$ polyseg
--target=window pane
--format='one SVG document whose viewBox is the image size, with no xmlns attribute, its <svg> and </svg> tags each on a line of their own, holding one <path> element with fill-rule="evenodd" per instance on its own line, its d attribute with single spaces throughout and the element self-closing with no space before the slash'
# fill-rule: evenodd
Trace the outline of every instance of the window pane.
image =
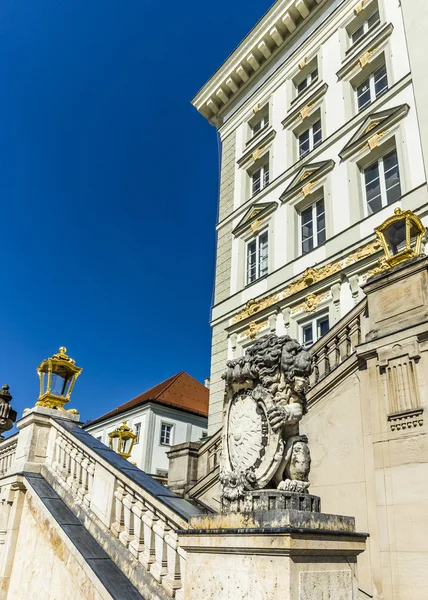
<svg viewBox="0 0 428 600">
<path fill-rule="evenodd" d="M 316 206 L 317 230 L 317 245 L 320 245 L 324 243 L 326 238 L 325 225 L 325 216 L 324 199 L 317 201 Z"/>
<path fill-rule="evenodd" d="M 318 120 L 313 126 L 313 146 L 314 148 L 322 142 L 321 121 L 322 120 Z"/>
<path fill-rule="evenodd" d="M 259 276 L 262 277 L 268 273 L 268 234 L 269 233 L 265 232 L 259 236 Z"/>
<path fill-rule="evenodd" d="M 353 43 L 357 42 L 363 35 L 364 33 L 364 24 L 363 24 L 352 34 L 351 38 Z"/>
<path fill-rule="evenodd" d="M 253 135 L 254 134 L 261 130 L 262 126 L 262 125 L 261 121 L 256 122 L 252 128 Z"/>
<path fill-rule="evenodd" d="M 367 21 L 368 27 L 370 30 L 373 26 L 374 28 L 380 21 L 380 19 L 379 12 L 377 11 L 370 16 Z"/>
<path fill-rule="evenodd" d="M 257 258 L 256 249 L 256 239 L 247 244 L 247 283 L 253 282 L 256 278 L 257 273 L 256 272 L 256 256 Z"/>
<path fill-rule="evenodd" d="M 317 320 L 317 339 L 318 339 L 324 335 L 329 331 L 329 316 L 324 316 L 326 317 L 322 317 Z"/>
<path fill-rule="evenodd" d="M 357 93 L 358 107 L 360 111 L 371 102 L 371 98 L 370 89 L 369 78 L 358 87 L 357 88 Z"/>
<path fill-rule="evenodd" d="M 376 98 L 383 94 L 388 88 L 388 81 L 387 77 L 386 66 L 382 65 L 374 74 L 375 90 Z"/>
<path fill-rule="evenodd" d="M 261 169 L 257 169 L 252 176 L 252 193 L 254 194 L 258 192 L 261 188 Z"/>
<path fill-rule="evenodd" d="M 270 166 L 266 165 L 263 170 L 264 171 L 263 180 L 263 187 L 265 187 L 269 182 L 269 167 Z"/>
<path fill-rule="evenodd" d="M 302 93 L 306 88 L 308 85 L 308 83 L 307 76 L 304 80 L 297 85 L 297 90 L 298 94 Z"/>
<path fill-rule="evenodd" d="M 301 218 L 302 244 L 302 252 L 305 253 L 309 252 L 314 248 L 313 231 L 312 206 L 307 209 L 301 212 Z"/>
<path fill-rule="evenodd" d="M 311 83 L 316 81 L 318 78 L 318 68 L 315 68 L 313 72 L 311 74 Z"/>
<path fill-rule="evenodd" d="M 309 141 L 309 130 L 307 130 L 299 136 L 299 153 L 300 157 L 304 156 L 305 155 L 309 152 L 310 148 Z"/>
<path fill-rule="evenodd" d="M 366 195 L 368 207 L 369 214 L 376 212 L 382 208 L 381 195 L 380 183 L 379 174 L 379 169 L 378 162 L 376 162 L 364 170 L 365 182 Z"/>
<path fill-rule="evenodd" d="M 309 324 L 302 327 L 302 345 L 306 348 L 307 348 L 313 344 L 313 328 L 312 323 Z"/>
<path fill-rule="evenodd" d="M 401 195 L 401 189 L 397 154 L 395 150 L 383 158 L 386 191 L 387 195 L 387 203 L 390 204 L 398 199 Z"/>
</svg>

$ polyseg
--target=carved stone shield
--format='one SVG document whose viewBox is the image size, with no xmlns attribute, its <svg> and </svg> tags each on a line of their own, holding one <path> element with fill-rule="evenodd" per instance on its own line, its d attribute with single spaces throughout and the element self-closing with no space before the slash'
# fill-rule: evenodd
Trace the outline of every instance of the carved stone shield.
<svg viewBox="0 0 428 600">
<path fill-rule="evenodd" d="M 226 469 L 235 472 L 245 472 L 252 469 L 255 476 L 255 488 L 261 489 L 267 485 L 275 474 L 283 455 L 283 443 L 280 432 L 274 433 L 269 424 L 266 413 L 267 409 L 264 404 L 256 401 L 253 397 L 251 389 L 242 389 L 235 393 L 228 404 L 225 417 L 224 441 L 223 446 Z"/>
</svg>

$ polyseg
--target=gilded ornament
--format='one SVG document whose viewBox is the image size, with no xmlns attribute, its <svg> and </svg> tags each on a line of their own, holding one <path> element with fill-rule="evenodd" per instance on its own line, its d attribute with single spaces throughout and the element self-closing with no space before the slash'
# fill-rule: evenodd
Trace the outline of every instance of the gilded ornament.
<svg viewBox="0 0 428 600">
<path fill-rule="evenodd" d="M 253 161 L 257 161 L 261 156 L 264 149 L 264 148 L 260 147 L 262 148 L 258 148 L 253 152 L 252 157 Z"/>
<path fill-rule="evenodd" d="M 360 57 L 358 62 L 359 62 L 361 68 L 363 68 L 368 64 L 371 57 L 374 52 L 374 50 L 370 51 L 367 51 Z"/>
<path fill-rule="evenodd" d="M 259 103 L 253 107 L 253 113 L 256 114 L 261 108 L 261 104 Z"/>
<path fill-rule="evenodd" d="M 307 63 L 307 57 L 303 57 L 299 62 L 298 65 L 301 71 L 306 65 Z"/>
<path fill-rule="evenodd" d="M 305 107 L 300 110 L 300 116 L 302 120 L 303 120 L 308 117 L 309 114 L 312 107 L 312 105 L 306 105 Z"/>
<path fill-rule="evenodd" d="M 256 323 L 257 322 L 252 322 L 249 324 L 247 329 L 243 332 L 242 337 L 246 337 L 252 339 L 256 337 L 260 330 L 268 326 L 269 324 L 267 320 L 262 322 Z"/>
<path fill-rule="evenodd" d="M 356 6 L 355 5 L 354 11 L 355 15 L 357 15 L 364 9 L 365 1 L 366 0 L 360 0 Z"/>
<path fill-rule="evenodd" d="M 304 302 L 303 302 L 296 306 L 292 310 L 292 315 L 302 310 L 308 313 L 313 313 L 322 301 L 326 299 L 330 296 L 330 290 L 321 294 L 317 294 L 311 293 L 306 295 Z"/>
<path fill-rule="evenodd" d="M 251 223 L 250 227 L 252 231 L 254 234 L 257 233 L 260 227 L 264 222 L 264 219 L 258 219 Z"/>
<path fill-rule="evenodd" d="M 337 262 L 328 264 L 318 268 L 309 267 L 305 270 L 301 277 L 297 279 L 280 292 L 274 295 L 265 297 L 259 300 L 249 300 L 246 307 L 234 316 L 232 320 L 233 325 L 271 306 L 279 301 L 290 297 L 315 283 L 319 282 L 349 266 L 374 254 L 380 250 L 382 245 L 377 239 L 370 242 L 353 253 L 346 258 Z"/>
<path fill-rule="evenodd" d="M 302 192 L 305 197 L 309 195 L 311 192 L 315 184 L 312 182 L 308 182 L 307 184 L 302 187 Z"/>
</svg>

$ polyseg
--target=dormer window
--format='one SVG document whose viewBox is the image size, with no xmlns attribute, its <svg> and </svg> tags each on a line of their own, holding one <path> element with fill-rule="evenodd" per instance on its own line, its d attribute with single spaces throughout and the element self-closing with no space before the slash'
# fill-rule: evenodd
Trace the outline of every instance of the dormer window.
<svg viewBox="0 0 428 600">
<path fill-rule="evenodd" d="M 348 28 L 348 34 L 352 45 L 357 43 L 359 41 L 380 23 L 380 17 L 377 2 L 373 2 L 367 9 L 363 10 L 360 14 L 351 24 L 350 28 Z"/>
</svg>

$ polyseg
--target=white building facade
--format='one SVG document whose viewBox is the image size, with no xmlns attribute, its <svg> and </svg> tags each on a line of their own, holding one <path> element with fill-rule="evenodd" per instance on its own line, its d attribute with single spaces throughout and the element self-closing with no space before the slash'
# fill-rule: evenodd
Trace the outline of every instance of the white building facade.
<svg viewBox="0 0 428 600">
<path fill-rule="evenodd" d="M 97 419 L 86 424 L 83 428 L 109 447 L 109 434 L 126 422 L 137 436 L 129 459 L 145 472 L 160 478 L 166 477 L 168 473 L 168 460 L 167 453 L 173 445 L 199 440 L 207 435 L 208 389 L 185 373 L 180 373 L 138 397 Z"/>
<path fill-rule="evenodd" d="M 222 143 L 222 152 L 215 295 L 212 317 L 213 330 L 209 425 L 210 435 L 221 427 L 224 383 L 221 378 L 226 360 L 242 355 L 247 345 L 266 333 L 289 334 L 308 348 L 363 297 L 360 286 L 379 265 L 380 249 L 373 230 L 397 209 L 412 210 L 428 225 L 428 197 L 419 123 L 401 3 L 393 0 L 278 0 L 192 101 L 195 107 L 218 129 Z"/>
</svg>

